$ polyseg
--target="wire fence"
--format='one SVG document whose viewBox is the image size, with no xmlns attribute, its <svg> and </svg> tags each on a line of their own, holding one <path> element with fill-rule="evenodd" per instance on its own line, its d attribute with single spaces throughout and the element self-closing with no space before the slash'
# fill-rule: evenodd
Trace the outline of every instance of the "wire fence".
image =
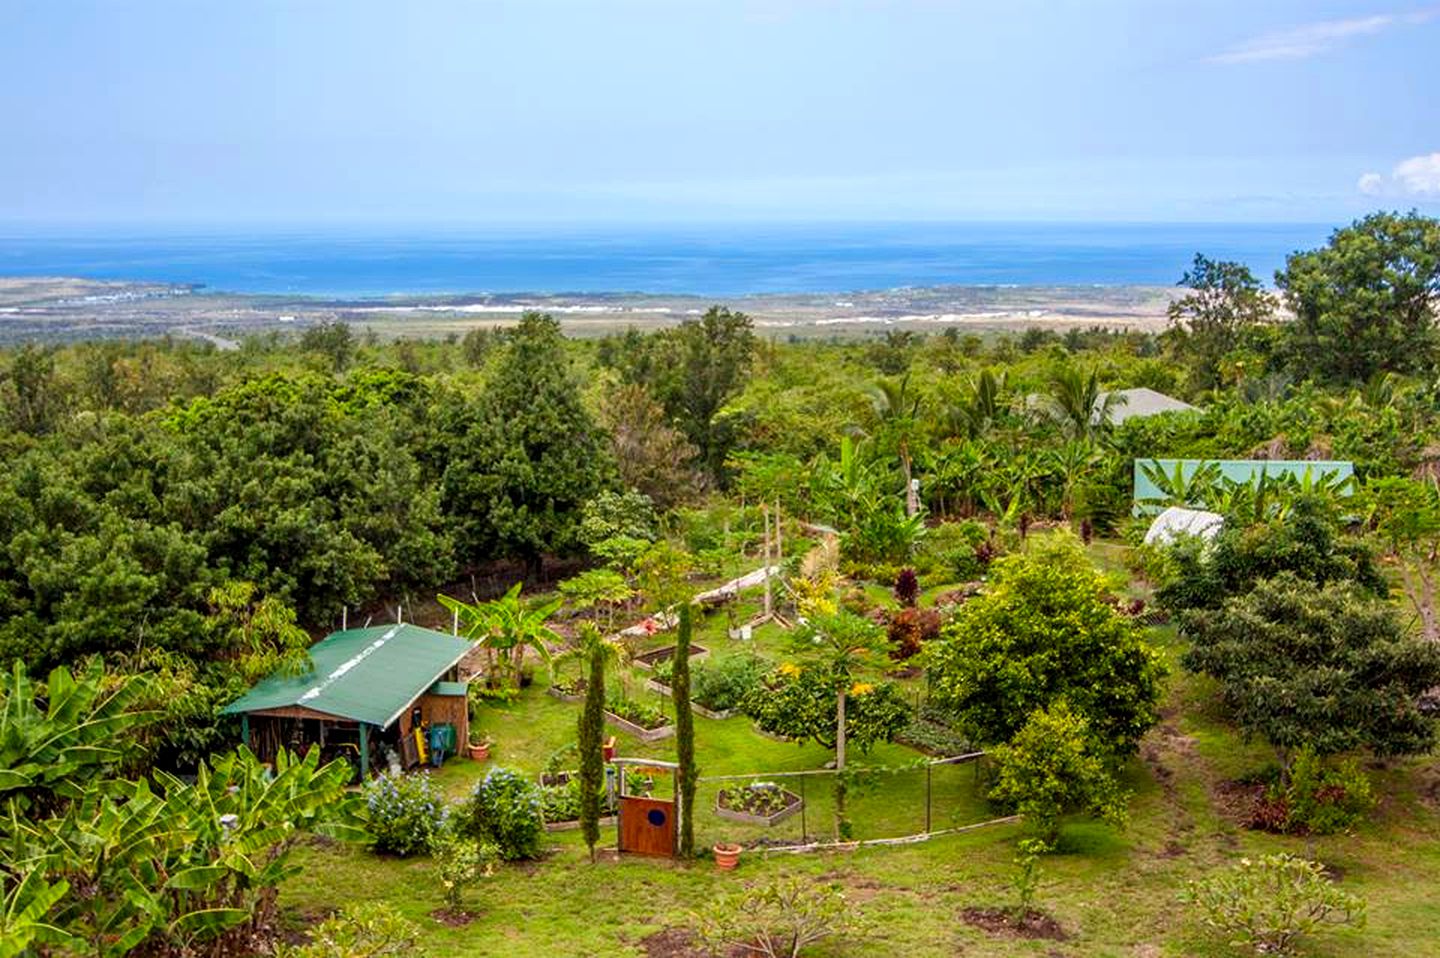
<svg viewBox="0 0 1440 958">
<path fill-rule="evenodd" d="M 984 796 L 983 751 L 892 767 L 853 765 L 842 774 L 833 769 L 709 776 L 698 779 L 695 812 L 696 844 L 704 848 L 721 842 L 790 851 L 819 847 L 835 847 L 834 843 L 889 844 L 920 840 L 930 836 L 1013 820 L 1013 816 L 997 817 Z M 843 815 L 836 813 L 843 800 Z"/>
</svg>

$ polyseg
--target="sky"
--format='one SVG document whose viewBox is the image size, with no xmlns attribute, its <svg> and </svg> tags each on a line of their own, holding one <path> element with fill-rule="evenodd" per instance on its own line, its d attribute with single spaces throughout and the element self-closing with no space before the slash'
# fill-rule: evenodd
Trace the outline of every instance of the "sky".
<svg viewBox="0 0 1440 958">
<path fill-rule="evenodd" d="M 1338 222 L 1377 208 L 1440 210 L 1440 5 L 1289 0 L 847 0 L 462 1 L 282 0 L 278 2 L 0 0 L 0 224 L 79 226 L 632 223 L 968 220 Z"/>
</svg>

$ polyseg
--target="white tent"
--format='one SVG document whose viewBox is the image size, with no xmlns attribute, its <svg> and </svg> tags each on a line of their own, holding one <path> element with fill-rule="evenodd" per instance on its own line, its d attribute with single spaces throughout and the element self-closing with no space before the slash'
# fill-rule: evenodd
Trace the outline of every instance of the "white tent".
<svg viewBox="0 0 1440 958">
<path fill-rule="evenodd" d="M 1214 537 L 1223 526 L 1223 517 L 1217 513 L 1171 506 L 1155 517 L 1144 538 L 1145 544 L 1168 545 L 1181 535 L 1197 536 L 1208 541 Z"/>
</svg>

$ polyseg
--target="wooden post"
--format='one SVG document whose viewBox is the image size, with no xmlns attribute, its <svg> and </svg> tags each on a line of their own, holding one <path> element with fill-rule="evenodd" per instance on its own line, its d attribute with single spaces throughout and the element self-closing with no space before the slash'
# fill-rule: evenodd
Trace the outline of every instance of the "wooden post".
<svg viewBox="0 0 1440 958">
<path fill-rule="evenodd" d="M 782 515 L 778 498 L 778 496 L 775 502 L 775 564 L 779 565 L 783 563 L 783 536 L 781 526 Z"/>
<path fill-rule="evenodd" d="M 344 606 L 342 609 L 342 631 L 346 631 L 348 628 L 348 606 Z"/>
<path fill-rule="evenodd" d="M 926 767 L 926 797 L 925 820 L 925 831 L 928 835 L 931 831 L 931 798 L 932 790 L 931 775 L 933 766 L 927 762 Z"/>
<path fill-rule="evenodd" d="M 364 722 L 359 722 L 359 733 L 360 769 L 362 783 L 368 780 L 369 773 L 368 724 Z"/>
<path fill-rule="evenodd" d="M 806 803 L 805 799 L 806 783 L 807 776 L 802 775 L 799 778 L 801 805 L 800 812 L 802 827 L 802 843 L 806 841 L 808 836 L 806 822 Z"/>
<path fill-rule="evenodd" d="M 242 743 L 249 749 L 251 742 L 249 719 L 249 714 L 242 714 L 241 720 Z"/>
<path fill-rule="evenodd" d="M 770 530 L 770 514 L 768 505 L 762 505 L 762 514 L 764 518 L 764 537 L 762 561 L 764 585 L 763 616 L 768 619 L 772 614 L 772 597 L 771 584 L 769 572 L 771 535 Z"/>
</svg>

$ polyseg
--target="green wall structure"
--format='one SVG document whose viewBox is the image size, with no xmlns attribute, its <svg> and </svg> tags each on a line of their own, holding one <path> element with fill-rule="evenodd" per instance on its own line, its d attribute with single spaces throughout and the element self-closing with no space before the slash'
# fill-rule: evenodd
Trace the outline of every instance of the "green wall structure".
<svg viewBox="0 0 1440 958">
<path fill-rule="evenodd" d="M 1354 476 L 1354 465 L 1349 461 L 1303 460 L 1254 460 L 1136 459 L 1133 466 L 1134 482 L 1133 502 L 1135 515 L 1151 515 L 1161 511 L 1164 507 L 1143 501 L 1162 497 L 1161 491 L 1144 472 L 1144 465 L 1155 464 L 1165 473 L 1173 475 L 1177 462 L 1181 467 L 1183 476 L 1188 480 L 1201 467 L 1207 463 L 1214 463 L 1219 469 L 1222 478 L 1239 483 L 1254 483 L 1263 475 L 1274 477 L 1290 475 L 1303 480 L 1308 473 L 1313 482 L 1328 474 L 1342 482 Z M 1351 490 L 1347 483 L 1341 494 L 1349 495 Z"/>
</svg>

